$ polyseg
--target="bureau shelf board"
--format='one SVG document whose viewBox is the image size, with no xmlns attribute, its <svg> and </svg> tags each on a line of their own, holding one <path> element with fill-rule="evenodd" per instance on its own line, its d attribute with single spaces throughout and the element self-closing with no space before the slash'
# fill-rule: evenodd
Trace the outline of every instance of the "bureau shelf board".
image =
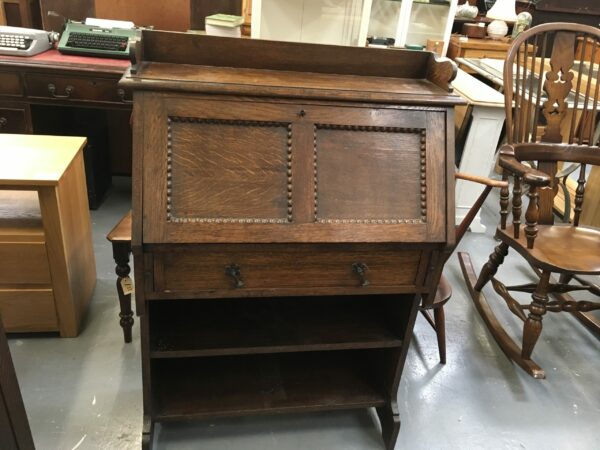
<svg viewBox="0 0 600 450">
<path fill-rule="evenodd" d="M 132 51 L 133 64 L 119 84 L 134 97 L 134 138 L 132 248 L 135 257 L 136 303 L 141 325 L 144 405 L 143 448 L 151 448 L 156 421 L 375 407 L 381 423 L 386 448 L 394 448 L 400 425 L 397 403 L 398 387 L 419 301 L 435 291 L 446 255 L 454 247 L 454 106 L 464 102 L 448 88 L 457 70 L 452 61 L 439 61 L 430 53 L 221 38 L 147 30 Z"/>
</svg>

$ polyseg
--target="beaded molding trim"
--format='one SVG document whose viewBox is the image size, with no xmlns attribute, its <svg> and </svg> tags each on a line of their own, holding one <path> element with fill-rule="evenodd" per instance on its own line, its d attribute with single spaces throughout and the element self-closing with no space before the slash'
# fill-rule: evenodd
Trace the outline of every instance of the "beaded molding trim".
<svg viewBox="0 0 600 450">
<path fill-rule="evenodd" d="M 292 148 L 292 127 L 291 123 L 268 121 L 234 120 L 197 118 L 191 117 L 169 116 L 167 122 L 167 221 L 173 223 L 228 223 L 247 224 L 251 223 L 260 224 L 275 224 L 288 223 L 292 222 Z M 176 217 L 172 212 L 172 123 L 189 123 L 218 124 L 234 126 L 285 127 L 287 130 L 287 152 L 286 156 L 287 160 L 286 166 L 287 182 L 287 214 L 286 218 L 231 218 L 227 217 L 219 218 L 193 217 Z"/>
<path fill-rule="evenodd" d="M 427 212 L 426 193 L 427 189 L 426 180 L 426 129 L 418 128 L 389 127 L 379 126 L 334 125 L 331 124 L 315 124 L 313 131 L 313 169 L 314 191 L 314 221 L 318 223 L 329 224 L 421 224 L 426 223 Z M 420 135 L 420 184 L 421 218 L 372 219 L 343 218 L 337 219 L 324 219 L 318 217 L 318 174 L 317 151 L 317 131 L 323 129 L 342 130 L 362 132 L 412 133 Z"/>
</svg>

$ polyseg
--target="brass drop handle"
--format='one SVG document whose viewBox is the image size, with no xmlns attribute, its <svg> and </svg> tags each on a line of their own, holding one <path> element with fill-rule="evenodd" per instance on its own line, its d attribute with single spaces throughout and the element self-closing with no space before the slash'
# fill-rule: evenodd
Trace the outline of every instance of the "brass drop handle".
<svg viewBox="0 0 600 450">
<path fill-rule="evenodd" d="M 117 91 L 117 94 L 120 99 L 121 102 L 125 104 L 133 104 L 133 102 L 134 101 L 125 99 L 125 94 L 126 96 L 125 90 L 121 88 L 120 87 Z"/>
<path fill-rule="evenodd" d="M 0 129 L 2 129 L 6 127 L 8 123 L 8 119 L 5 117 L 0 117 Z"/>
<path fill-rule="evenodd" d="M 65 88 L 65 93 L 64 95 L 58 94 L 56 92 L 56 86 L 53 84 L 48 84 L 48 91 L 52 97 L 60 99 L 68 99 L 74 91 L 74 87 L 68 84 Z"/>
<path fill-rule="evenodd" d="M 367 280 L 367 275 L 366 273 L 369 269 L 367 265 L 365 263 L 361 262 L 356 262 L 352 264 L 352 271 L 359 277 L 361 282 L 360 286 L 363 287 L 368 286 L 370 283 L 368 279 Z"/>
<path fill-rule="evenodd" d="M 225 267 L 225 274 L 230 277 L 234 280 L 234 287 L 237 288 L 241 288 L 244 286 L 244 282 L 241 278 L 241 271 L 239 266 L 235 264 L 232 264 Z"/>
</svg>

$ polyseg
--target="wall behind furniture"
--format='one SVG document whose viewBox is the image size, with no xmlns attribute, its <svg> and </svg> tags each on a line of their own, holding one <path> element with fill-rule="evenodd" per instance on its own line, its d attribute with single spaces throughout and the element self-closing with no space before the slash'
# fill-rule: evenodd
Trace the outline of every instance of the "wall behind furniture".
<svg viewBox="0 0 600 450">
<path fill-rule="evenodd" d="M 140 26 L 148 26 L 152 25 L 155 29 L 175 31 L 187 31 L 190 27 L 190 0 L 169 0 L 168 2 L 136 0 L 95 0 L 96 17 L 108 19 L 129 20 Z"/>
<path fill-rule="evenodd" d="M 63 28 L 64 19 L 60 17 L 47 16 L 49 11 L 54 11 L 66 19 L 82 20 L 88 17 L 94 17 L 94 0 L 40 0 L 40 4 L 42 23 L 45 30 L 51 30 L 61 32 Z"/>
</svg>

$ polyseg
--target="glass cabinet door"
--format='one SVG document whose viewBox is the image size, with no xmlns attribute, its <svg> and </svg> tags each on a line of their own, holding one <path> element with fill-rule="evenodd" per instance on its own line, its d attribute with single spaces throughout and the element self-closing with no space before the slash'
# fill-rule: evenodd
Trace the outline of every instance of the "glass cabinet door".
<svg viewBox="0 0 600 450">
<path fill-rule="evenodd" d="M 253 7 L 252 38 L 338 45 L 365 45 L 366 33 L 361 33 L 361 27 L 363 15 L 364 0 L 254 0 Z"/>
<path fill-rule="evenodd" d="M 413 0 L 413 4 L 410 13 L 410 17 L 406 31 L 405 46 L 421 46 L 425 47 L 428 39 L 437 40 L 444 40 L 447 25 L 449 21 L 449 16 L 451 9 L 451 2 L 442 0 L 432 0 L 428 1 L 418 0 Z"/>
<path fill-rule="evenodd" d="M 372 0 L 369 22 L 367 36 L 370 38 L 376 38 L 380 40 L 391 38 L 395 40 L 397 34 L 402 2 L 397 0 Z"/>
</svg>

